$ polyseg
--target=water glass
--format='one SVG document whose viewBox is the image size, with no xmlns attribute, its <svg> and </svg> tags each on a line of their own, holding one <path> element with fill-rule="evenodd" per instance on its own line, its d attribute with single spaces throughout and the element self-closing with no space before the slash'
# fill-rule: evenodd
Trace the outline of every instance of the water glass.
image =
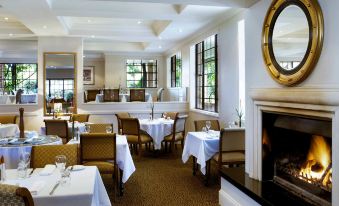
<svg viewBox="0 0 339 206">
<path fill-rule="evenodd" d="M 112 126 L 108 125 L 110 126 L 106 126 L 106 133 L 112 133 Z"/>
<path fill-rule="evenodd" d="M 27 177 L 27 167 L 25 163 L 20 161 L 18 164 L 17 171 L 17 175 L 19 179 L 23 179 Z"/>
<path fill-rule="evenodd" d="M 71 182 L 71 177 L 70 175 L 71 173 L 69 168 L 66 169 L 61 172 L 61 178 L 60 182 L 61 186 L 69 186 Z"/>
<path fill-rule="evenodd" d="M 85 126 L 86 133 L 90 133 L 90 126 L 91 125 L 87 124 Z"/>
<path fill-rule="evenodd" d="M 207 131 L 206 127 L 202 127 L 202 131 L 204 132 L 208 132 Z"/>
<path fill-rule="evenodd" d="M 67 160 L 65 155 L 58 155 L 55 157 L 55 161 L 56 167 L 60 170 L 58 171 L 63 172 L 65 170 L 66 164 L 66 160 Z"/>
<path fill-rule="evenodd" d="M 206 123 L 206 131 L 209 132 L 211 125 L 211 121 L 206 121 L 205 125 Z"/>
</svg>

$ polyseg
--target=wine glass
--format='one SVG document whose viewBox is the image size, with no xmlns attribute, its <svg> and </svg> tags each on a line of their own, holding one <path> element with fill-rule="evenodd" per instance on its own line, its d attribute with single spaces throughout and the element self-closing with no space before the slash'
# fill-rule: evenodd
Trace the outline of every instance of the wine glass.
<svg viewBox="0 0 339 206">
<path fill-rule="evenodd" d="M 211 121 L 207 121 L 205 122 L 206 126 L 205 124 L 206 128 L 206 131 L 209 132 L 211 125 Z"/>
<path fill-rule="evenodd" d="M 30 153 L 22 151 L 20 153 L 18 167 L 17 169 L 19 178 L 26 178 L 27 172 L 27 168 L 29 167 L 30 163 Z"/>
<path fill-rule="evenodd" d="M 65 155 L 57 155 L 55 158 L 55 162 L 56 166 L 59 170 L 61 172 L 65 170 L 66 164 L 66 160 L 67 160 Z"/>
<path fill-rule="evenodd" d="M 112 133 L 112 126 L 108 125 L 110 126 L 106 126 L 106 133 Z"/>
</svg>

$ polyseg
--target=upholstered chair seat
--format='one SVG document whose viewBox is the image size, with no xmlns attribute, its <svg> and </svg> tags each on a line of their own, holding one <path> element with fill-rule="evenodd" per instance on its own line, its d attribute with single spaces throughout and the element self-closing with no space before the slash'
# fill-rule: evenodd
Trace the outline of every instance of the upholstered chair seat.
<svg viewBox="0 0 339 206">
<path fill-rule="evenodd" d="M 139 143 L 138 138 L 138 136 L 136 135 L 126 135 L 127 137 L 127 141 L 133 144 L 137 144 Z M 140 139 L 141 143 L 145 143 L 153 141 L 152 140 L 152 138 L 148 135 L 140 133 Z"/>
<path fill-rule="evenodd" d="M 34 206 L 34 203 L 31 195 L 27 188 L 20 187 L 12 185 L 0 184 L 0 205 L 17 206 Z"/>
<path fill-rule="evenodd" d="M 244 152 L 223 152 L 221 156 L 221 162 L 222 164 L 233 163 L 233 164 L 238 163 L 244 163 L 245 159 L 245 155 Z M 219 162 L 219 157 L 220 157 L 219 153 L 218 153 L 214 155 L 213 158 L 216 162 Z"/>
<path fill-rule="evenodd" d="M 34 168 L 42 168 L 47 164 L 54 164 L 55 162 L 55 156 L 60 155 L 65 155 L 67 159 L 66 165 L 70 166 L 73 165 L 79 164 L 78 147 L 78 145 L 74 144 L 67 144 L 63 145 L 48 145 L 34 146 L 32 147 L 31 158 L 31 167 Z"/>
<path fill-rule="evenodd" d="M 175 136 L 174 140 L 177 141 L 185 139 L 184 138 L 183 133 L 176 133 Z M 164 137 L 165 142 L 166 141 L 170 141 L 173 140 L 173 135 L 171 134 Z"/>
<path fill-rule="evenodd" d="M 101 161 L 89 161 L 91 162 L 87 162 L 83 163 L 83 165 L 88 166 L 97 166 L 100 173 L 105 174 L 113 174 L 114 172 L 114 163 Z"/>
</svg>

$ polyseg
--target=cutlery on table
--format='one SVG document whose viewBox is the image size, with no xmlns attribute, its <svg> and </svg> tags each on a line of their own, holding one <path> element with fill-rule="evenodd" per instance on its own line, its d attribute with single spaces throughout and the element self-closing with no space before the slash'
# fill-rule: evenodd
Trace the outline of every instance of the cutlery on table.
<svg viewBox="0 0 339 206">
<path fill-rule="evenodd" d="M 54 192 L 59 185 L 60 183 L 60 181 L 58 181 L 54 186 L 50 193 L 49 194 L 49 195 L 53 195 Z"/>
<path fill-rule="evenodd" d="M 34 169 L 32 169 L 30 173 L 29 172 L 28 177 L 31 177 L 34 171 Z"/>
</svg>

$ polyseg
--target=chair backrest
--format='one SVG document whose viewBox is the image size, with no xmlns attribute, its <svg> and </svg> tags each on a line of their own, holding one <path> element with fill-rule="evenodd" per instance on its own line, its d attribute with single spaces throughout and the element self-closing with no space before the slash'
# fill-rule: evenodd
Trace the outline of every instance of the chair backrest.
<svg viewBox="0 0 339 206">
<path fill-rule="evenodd" d="M 46 135 L 56 135 L 62 138 L 64 138 L 68 139 L 69 136 L 68 131 L 68 125 L 67 120 L 44 120 L 45 123 Z"/>
<path fill-rule="evenodd" d="M 245 151 L 245 129 L 243 128 L 239 128 L 231 129 L 233 128 L 229 129 L 223 129 L 221 130 L 220 139 L 220 147 L 221 151 Z"/>
<path fill-rule="evenodd" d="M 89 124 L 90 128 L 90 133 L 106 133 L 106 127 L 109 126 L 112 128 L 112 134 L 113 132 L 113 124 L 108 124 L 109 123 L 105 124 Z"/>
<path fill-rule="evenodd" d="M 80 157 L 81 163 L 83 163 L 89 161 L 116 161 L 116 134 L 114 133 L 84 133 L 80 135 Z"/>
<path fill-rule="evenodd" d="M 163 117 L 166 116 L 166 118 L 169 117 L 173 120 L 177 120 L 176 119 L 179 113 L 177 112 L 164 112 L 162 115 Z"/>
<path fill-rule="evenodd" d="M 20 89 L 18 91 L 17 89 L 16 96 L 16 104 L 21 104 L 22 102 L 21 101 L 21 97 L 23 93 L 23 91 L 24 90 Z"/>
<path fill-rule="evenodd" d="M 55 162 L 55 157 L 58 155 L 65 155 L 67 159 L 67 163 L 66 164 L 67 166 L 79 164 L 78 145 L 76 144 L 66 144 L 64 145 L 44 145 L 34 146 L 32 147 L 31 158 L 31 167 L 34 168 L 42 168 L 47 164 L 54 164 Z"/>
<path fill-rule="evenodd" d="M 29 191 L 27 188 L 11 185 L 4 184 L 0 184 L 0 205 L 4 205 L 23 206 L 34 206 L 34 204 L 31 193 Z"/>
<path fill-rule="evenodd" d="M 157 92 L 157 101 L 160 102 L 162 101 L 162 96 L 164 89 L 165 88 L 159 88 Z"/>
<path fill-rule="evenodd" d="M 119 119 L 124 118 L 129 118 L 130 116 L 131 115 L 127 112 L 120 112 L 115 114 L 117 118 L 118 126 L 118 133 L 120 133 L 121 127 L 121 120 Z"/>
<path fill-rule="evenodd" d="M 176 120 L 175 121 L 175 133 L 182 132 L 184 136 L 185 132 L 185 126 L 187 118 L 187 114 L 186 116 L 177 116 Z"/>
<path fill-rule="evenodd" d="M 139 137 L 140 131 L 140 127 L 139 120 L 136 118 L 121 118 L 120 121 L 121 119 L 122 134 L 125 135 L 138 135 Z"/>
<path fill-rule="evenodd" d="M 130 99 L 131 103 L 132 101 L 136 101 L 145 102 L 145 89 L 130 89 Z"/>
<path fill-rule="evenodd" d="M 8 115 L 4 116 L 0 116 L 0 123 L 3 124 L 16 124 L 16 120 L 17 116 L 13 115 Z"/>
<path fill-rule="evenodd" d="M 89 118 L 90 115 L 88 114 L 72 114 L 70 117 L 70 121 L 86 122 L 88 122 Z"/>
<path fill-rule="evenodd" d="M 119 89 L 105 89 L 104 92 L 103 97 L 103 101 L 106 102 L 119 102 Z"/>
<path fill-rule="evenodd" d="M 89 90 L 85 91 L 87 92 L 86 98 L 86 102 L 93 101 L 97 100 L 96 99 L 96 95 L 100 93 L 100 90 L 96 89 L 94 90 Z"/>
<path fill-rule="evenodd" d="M 195 131 L 202 131 L 202 128 L 206 126 L 206 121 L 210 121 L 211 123 L 210 131 L 211 130 L 220 131 L 220 125 L 218 120 L 195 120 L 194 123 L 195 127 Z"/>
</svg>

